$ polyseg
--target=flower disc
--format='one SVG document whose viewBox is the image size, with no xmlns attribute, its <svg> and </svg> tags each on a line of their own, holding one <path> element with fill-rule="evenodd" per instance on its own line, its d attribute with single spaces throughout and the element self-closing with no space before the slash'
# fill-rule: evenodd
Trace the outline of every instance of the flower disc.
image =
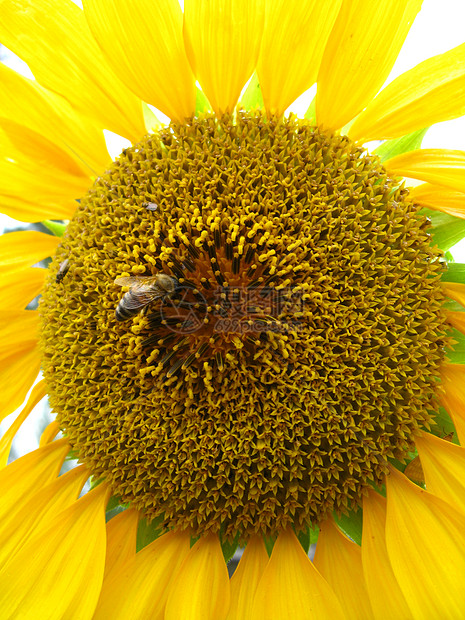
<svg viewBox="0 0 465 620">
<path fill-rule="evenodd" d="M 41 305 L 43 364 L 54 410 L 77 455 L 97 475 L 105 478 L 123 503 L 130 503 L 151 518 L 163 515 L 166 527 L 191 528 L 195 534 L 222 529 L 228 537 L 259 532 L 273 534 L 292 524 L 297 530 L 357 504 L 367 484 L 380 484 L 387 469 L 387 458 L 405 456 L 417 428 L 428 426 L 436 407 L 435 394 L 446 337 L 439 279 L 442 267 L 440 251 L 431 247 L 426 222 L 397 179 L 389 178 L 381 164 L 345 137 L 322 132 L 305 121 L 266 119 L 259 113 L 241 114 L 236 119 L 205 117 L 160 130 L 125 151 L 82 200 L 57 252 Z"/>
</svg>

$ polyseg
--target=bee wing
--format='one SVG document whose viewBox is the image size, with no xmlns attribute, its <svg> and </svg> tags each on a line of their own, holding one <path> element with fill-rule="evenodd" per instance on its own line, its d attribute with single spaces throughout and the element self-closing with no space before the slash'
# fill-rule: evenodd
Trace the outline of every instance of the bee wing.
<svg viewBox="0 0 465 620">
<path fill-rule="evenodd" d="M 142 309 L 151 302 L 159 298 L 164 296 L 164 292 L 158 289 L 156 290 L 142 290 L 132 291 L 129 293 L 127 293 L 124 299 L 124 308 L 127 310 L 135 310 Z"/>
<path fill-rule="evenodd" d="M 119 277 L 115 279 L 114 284 L 124 287 L 134 287 L 145 286 L 153 284 L 156 280 L 156 276 L 125 276 Z"/>
</svg>

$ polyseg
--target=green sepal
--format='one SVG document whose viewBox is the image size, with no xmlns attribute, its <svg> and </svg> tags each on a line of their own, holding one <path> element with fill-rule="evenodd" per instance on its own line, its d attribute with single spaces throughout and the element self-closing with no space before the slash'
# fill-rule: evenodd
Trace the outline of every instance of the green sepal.
<svg viewBox="0 0 465 620">
<path fill-rule="evenodd" d="M 162 124 L 159 120 L 156 115 L 146 103 L 142 101 L 142 107 L 144 123 L 146 128 L 148 132 L 154 132 L 160 128 Z"/>
<path fill-rule="evenodd" d="M 220 541 L 224 558 L 226 563 L 230 561 L 234 555 L 235 552 L 238 546 L 239 537 L 238 533 L 233 541 L 223 540 L 220 531 Z"/>
<path fill-rule="evenodd" d="M 202 114 L 213 110 L 207 98 L 204 93 L 200 88 L 196 87 L 196 98 L 195 115 L 198 116 Z"/>
<path fill-rule="evenodd" d="M 431 429 L 432 434 L 436 436 L 441 438 L 446 436 L 453 432 L 454 436 L 452 440 L 453 443 L 458 443 L 456 430 L 453 421 L 448 413 L 444 407 L 440 407 L 434 418 L 434 425 Z"/>
<path fill-rule="evenodd" d="M 300 543 L 304 550 L 307 554 L 310 547 L 310 528 L 306 528 L 308 529 L 302 530 L 297 534 L 297 537 Z"/>
<path fill-rule="evenodd" d="M 246 110 L 250 110 L 264 107 L 263 97 L 262 94 L 257 75 L 258 74 L 254 73 L 248 84 L 246 89 L 244 93 L 239 102 L 238 107 Z"/>
<path fill-rule="evenodd" d="M 118 505 L 110 509 L 107 507 L 105 514 L 105 520 L 107 524 L 112 518 L 113 518 L 117 515 L 125 510 L 123 506 L 118 504 Z"/>
<path fill-rule="evenodd" d="M 465 263 L 456 263 L 449 263 L 446 270 L 441 276 L 441 281 L 445 282 L 449 282 L 460 283 L 465 284 Z"/>
<path fill-rule="evenodd" d="M 312 527 L 308 526 L 306 530 L 302 530 L 296 535 L 305 552 L 308 554 L 311 545 L 316 543 L 318 538 L 319 530 L 317 526 Z"/>
<path fill-rule="evenodd" d="M 428 230 L 432 236 L 435 243 L 444 251 L 446 251 L 460 241 L 465 235 L 465 219 L 456 217 L 439 211 L 428 209 L 423 209 L 419 212 L 428 217 L 432 224 Z"/>
<path fill-rule="evenodd" d="M 316 124 L 316 97 L 314 97 L 307 110 L 304 115 L 304 118 L 308 120 L 313 124 Z"/>
<path fill-rule="evenodd" d="M 276 536 L 272 536 L 270 537 L 264 536 L 263 539 L 268 556 L 271 556 L 272 551 L 276 540 Z"/>
<path fill-rule="evenodd" d="M 452 329 L 450 332 L 450 335 L 455 342 L 451 348 L 446 349 L 446 355 L 447 361 L 452 363 L 463 364 L 465 363 L 465 336 L 461 332 L 456 329 Z"/>
<path fill-rule="evenodd" d="M 138 525 L 136 543 L 136 550 L 137 552 L 158 538 L 163 532 L 161 525 L 165 516 L 161 515 L 149 523 L 145 518 L 140 518 Z"/>
<path fill-rule="evenodd" d="M 362 530 L 363 512 L 361 508 L 356 509 L 358 510 L 352 511 L 347 515 L 342 515 L 339 517 L 334 514 L 334 520 L 341 530 L 357 544 L 361 546 L 362 536 Z"/>
<path fill-rule="evenodd" d="M 396 139 L 385 141 L 373 151 L 381 160 L 383 162 L 396 156 L 413 150 L 420 149 L 422 141 L 429 128 L 429 127 L 421 129 Z"/>
<path fill-rule="evenodd" d="M 63 221 L 45 220 L 41 222 L 43 226 L 53 233 L 53 235 L 58 237 L 62 237 L 67 227 L 68 221 Z"/>
</svg>

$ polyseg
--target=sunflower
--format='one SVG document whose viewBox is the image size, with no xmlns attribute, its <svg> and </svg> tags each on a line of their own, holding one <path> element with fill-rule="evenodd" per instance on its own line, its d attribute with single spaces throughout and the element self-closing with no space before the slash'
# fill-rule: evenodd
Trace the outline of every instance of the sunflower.
<svg viewBox="0 0 465 620">
<path fill-rule="evenodd" d="M 3 322 L 1 348 L 2 417 L 23 407 L 1 440 L 1 618 L 150 618 L 181 619 L 462 618 L 465 614 L 465 452 L 459 443 L 465 441 L 465 270 L 446 251 L 465 234 L 465 152 L 420 148 L 427 126 L 465 114 L 465 44 L 421 63 L 382 89 L 422 1 L 319 0 L 185 0 L 183 10 L 176 0 L 84 0 L 82 9 L 68 0 L 3 0 L 0 5 L 0 41 L 29 64 L 36 80 L 25 79 L 1 64 L 0 121 L 3 152 L 2 212 L 29 223 L 47 220 L 54 236 L 35 231 L 11 232 L 0 239 Z M 44 432 L 38 449 L 6 465 L 13 437 L 35 405 L 47 395 L 56 418 Z M 317 95 L 302 119 L 284 111 L 316 82 Z M 129 144 L 113 162 L 107 154 L 104 129 L 127 139 Z M 245 550 L 231 579 L 227 562 L 239 546 Z M 362 145 L 373 139 L 383 141 L 372 154 Z M 71 457 L 80 464 L 64 473 L 64 462 Z M 309 544 L 316 542 L 315 558 L 308 559 Z M 32 266 L 53 256 L 47 269 Z M 38 311 L 29 304 L 40 294 Z"/>
</svg>

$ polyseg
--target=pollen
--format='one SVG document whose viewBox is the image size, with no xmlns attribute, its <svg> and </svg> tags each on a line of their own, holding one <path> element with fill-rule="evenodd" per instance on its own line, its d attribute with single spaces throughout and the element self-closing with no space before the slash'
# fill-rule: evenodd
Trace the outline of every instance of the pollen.
<svg viewBox="0 0 465 620">
<path fill-rule="evenodd" d="M 343 136 L 325 132 L 304 120 L 265 118 L 259 112 L 221 118 L 206 116 L 164 128 L 124 151 L 82 200 L 55 256 L 41 303 L 43 367 L 53 409 L 77 456 L 99 478 L 107 479 L 116 497 L 142 511 L 148 519 L 160 518 L 165 528 L 190 529 L 193 534 L 222 531 L 229 539 L 259 532 L 270 536 L 291 525 L 297 532 L 334 512 L 341 514 L 359 505 L 366 486 L 381 485 L 390 459 L 404 459 L 419 429 L 429 427 L 437 410 L 439 370 L 448 341 L 439 279 L 443 268 L 442 254 L 431 243 L 427 222 L 399 179 L 389 177 L 379 160 Z"/>
</svg>

